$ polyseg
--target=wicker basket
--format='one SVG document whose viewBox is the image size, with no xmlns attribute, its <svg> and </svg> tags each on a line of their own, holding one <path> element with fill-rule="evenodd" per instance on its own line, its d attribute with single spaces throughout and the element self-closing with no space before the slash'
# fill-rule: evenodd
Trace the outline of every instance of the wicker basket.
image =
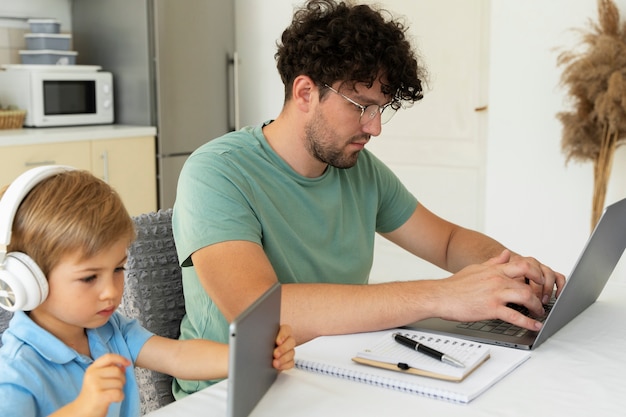
<svg viewBox="0 0 626 417">
<path fill-rule="evenodd" d="M 18 129 L 22 128 L 26 114 L 26 110 L 0 110 L 0 129 Z"/>
</svg>

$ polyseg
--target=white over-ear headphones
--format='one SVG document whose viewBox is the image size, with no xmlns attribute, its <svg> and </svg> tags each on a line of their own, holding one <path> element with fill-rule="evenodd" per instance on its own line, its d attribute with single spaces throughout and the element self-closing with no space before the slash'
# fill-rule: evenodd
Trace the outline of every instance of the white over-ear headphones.
<svg viewBox="0 0 626 417">
<path fill-rule="evenodd" d="M 32 188 L 45 179 L 66 171 L 75 170 L 70 166 L 50 165 L 30 169 L 18 177 L 7 189 L 0 201 L 0 307 L 6 310 L 13 311 L 21 310 L 28 311 L 32 310 L 41 304 L 46 298 L 48 294 L 48 282 L 38 265 L 26 254 L 19 252 L 6 252 L 10 241 L 14 218 L 20 204 Z"/>
</svg>

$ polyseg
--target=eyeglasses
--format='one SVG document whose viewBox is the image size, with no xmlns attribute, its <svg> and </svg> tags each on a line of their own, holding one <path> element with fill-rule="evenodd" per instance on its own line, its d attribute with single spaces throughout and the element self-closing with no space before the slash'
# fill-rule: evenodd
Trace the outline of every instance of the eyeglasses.
<svg viewBox="0 0 626 417">
<path fill-rule="evenodd" d="M 324 86 L 333 92 L 339 95 L 349 102 L 357 107 L 361 111 L 359 121 L 363 126 L 374 119 L 377 114 L 380 114 L 381 120 L 381 124 L 387 123 L 401 106 L 400 101 L 394 99 L 390 102 L 382 106 L 374 104 L 366 106 L 360 104 L 351 99 L 328 85 L 324 83 Z"/>
</svg>

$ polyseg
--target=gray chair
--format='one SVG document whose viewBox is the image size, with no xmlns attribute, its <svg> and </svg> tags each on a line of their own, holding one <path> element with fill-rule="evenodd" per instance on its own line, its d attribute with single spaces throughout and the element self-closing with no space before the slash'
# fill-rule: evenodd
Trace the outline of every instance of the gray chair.
<svg viewBox="0 0 626 417">
<path fill-rule="evenodd" d="M 171 338 L 178 338 L 181 320 L 185 313 L 181 270 L 179 265 L 171 228 L 172 209 L 166 209 L 133 217 L 138 237 L 129 249 L 126 269 L 124 297 L 119 308 L 121 313 L 130 318 L 135 318 L 147 329 L 158 335 Z M 171 391 L 172 377 L 137 367 L 136 375 L 140 390 L 141 410 L 142 415 L 159 408 L 174 401 Z"/>
<path fill-rule="evenodd" d="M 13 313 L 8 311 L 1 308 L 0 309 L 0 348 L 2 345 L 2 335 L 7 328 L 11 319 L 13 315 Z"/>
</svg>

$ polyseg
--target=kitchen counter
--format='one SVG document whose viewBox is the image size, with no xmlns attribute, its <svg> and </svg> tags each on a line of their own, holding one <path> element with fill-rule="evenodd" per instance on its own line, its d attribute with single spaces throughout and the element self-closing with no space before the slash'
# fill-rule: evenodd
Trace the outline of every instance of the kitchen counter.
<svg viewBox="0 0 626 417">
<path fill-rule="evenodd" d="M 87 139 L 91 140 L 123 138 L 143 136 L 156 136 L 156 128 L 151 126 L 109 125 L 91 125 L 89 126 L 61 127 L 41 128 L 29 128 L 5 130 L 0 130 L 0 146 L 8 146 L 51 143 L 64 142 L 83 141 Z"/>
</svg>

